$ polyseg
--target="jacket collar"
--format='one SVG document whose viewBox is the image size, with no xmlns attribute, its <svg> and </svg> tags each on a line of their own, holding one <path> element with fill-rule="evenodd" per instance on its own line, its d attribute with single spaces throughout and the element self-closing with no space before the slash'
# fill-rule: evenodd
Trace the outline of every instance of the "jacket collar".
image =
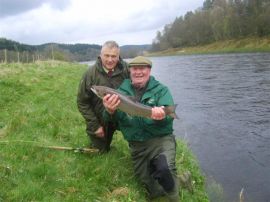
<svg viewBox="0 0 270 202">
<path fill-rule="evenodd" d="M 143 100 L 153 97 L 153 93 L 154 94 L 160 90 L 159 84 L 161 84 L 152 76 L 151 75 L 145 92 L 144 95 L 143 95 L 141 100 Z"/>
</svg>

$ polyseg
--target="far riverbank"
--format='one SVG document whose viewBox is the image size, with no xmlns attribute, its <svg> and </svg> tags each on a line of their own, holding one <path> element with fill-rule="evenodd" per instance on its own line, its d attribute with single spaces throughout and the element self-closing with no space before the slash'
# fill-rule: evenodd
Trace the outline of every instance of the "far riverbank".
<svg viewBox="0 0 270 202">
<path fill-rule="evenodd" d="M 210 54 L 231 53 L 240 53 L 261 52 L 270 52 L 270 36 L 268 37 L 260 38 L 256 37 L 230 40 L 220 41 L 209 44 L 199 46 L 189 47 L 172 48 L 167 50 L 156 52 L 151 53 L 149 52 L 144 55 L 147 56 L 162 56 L 179 55 L 200 54 Z"/>
</svg>

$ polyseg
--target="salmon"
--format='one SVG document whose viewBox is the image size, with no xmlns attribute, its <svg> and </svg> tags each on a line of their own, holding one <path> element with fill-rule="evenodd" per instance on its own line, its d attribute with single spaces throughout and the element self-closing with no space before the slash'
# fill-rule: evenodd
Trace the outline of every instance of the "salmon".
<svg viewBox="0 0 270 202">
<path fill-rule="evenodd" d="M 138 102 L 132 97 L 127 96 L 122 94 L 116 90 L 108 87 L 102 86 L 98 86 L 92 85 L 91 89 L 96 95 L 102 99 L 105 95 L 110 94 L 115 94 L 119 96 L 120 102 L 118 109 L 126 113 L 131 116 L 136 116 L 148 118 L 151 118 L 152 111 L 152 107 L 142 104 Z M 174 106 L 164 106 L 163 111 L 164 109 L 165 114 L 173 118 L 178 119 L 178 116 L 176 115 L 175 110 L 177 105 L 172 105 Z"/>
</svg>

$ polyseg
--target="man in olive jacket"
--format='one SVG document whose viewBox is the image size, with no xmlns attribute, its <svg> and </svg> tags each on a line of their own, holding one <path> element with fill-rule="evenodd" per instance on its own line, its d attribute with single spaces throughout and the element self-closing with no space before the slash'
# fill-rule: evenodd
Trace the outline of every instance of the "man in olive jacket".
<svg viewBox="0 0 270 202">
<path fill-rule="evenodd" d="M 146 58 L 141 56 L 138 56 L 129 63 L 130 69 L 130 79 L 125 80 L 118 89 L 118 91 L 125 95 L 134 97 L 138 102 L 152 107 L 152 112 L 151 119 L 135 116 L 131 116 L 124 112 L 117 109 L 117 107 L 121 102 L 119 98 L 116 94 L 111 95 L 109 94 L 104 96 L 103 101 L 106 111 L 104 111 L 104 120 L 111 121 L 116 121 L 119 125 L 119 127 L 123 134 L 124 138 L 128 141 L 134 168 L 135 174 L 138 178 L 146 187 L 149 193 L 149 198 L 155 198 L 161 196 L 166 195 L 171 202 L 179 202 L 179 186 L 175 162 L 176 150 L 176 144 L 175 137 L 173 134 L 173 118 L 165 114 L 163 107 L 166 106 L 174 106 L 173 98 L 168 88 L 159 82 L 152 76 L 150 76 L 152 62 Z"/>
<path fill-rule="evenodd" d="M 118 44 L 114 41 L 106 41 L 102 47 L 100 55 L 97 59 L 95 64 L 89 67 L 82 77 L 78 90 L 77 101 L 78 108 L 80 112 L 84 118 L 86 123 L 86 131 L 91 141 L 91 146 L 98 149 L 102 152 L 110 151 L 110 146 L 112 139 L 113 134 L 116 129 L 116 125 L 112 122 L 104 123 L 102 118 L 102 114 L 104 107 L 101 99 L 96 96 L 90 89 L 91 85 L 96 85 L 107 86 L 113 88 L 118 88 L 124 79 L 129 77 L 128 64 L 120 58 L 120 49 Z"/>
</svg>

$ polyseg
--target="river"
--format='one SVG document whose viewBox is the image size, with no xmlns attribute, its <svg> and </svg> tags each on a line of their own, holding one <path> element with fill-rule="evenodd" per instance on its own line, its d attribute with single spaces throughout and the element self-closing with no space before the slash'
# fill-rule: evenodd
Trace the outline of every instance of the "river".
<svg viewBox="0 0 270 202">
<path fill-rule="evenodd" d="M 224 192 L 223 201 L 239 201 L 239 193 L 243 189 L 245 202 L 270 202 L 270 53 L 250 53 L 248 54 L 229 54 L 156 57 L 149 58 L 153 61 L 152 74 L 159 80 L 170 88 L 176 104 L 178 104 L 177 113 L 181 119 L 174 122 L 175 135 L 187 141 L 188 144 L 198 160 L 201 168 L 210 183 L 215 182 L 222 186 Z M 209 194 L 213 201 L 216 202 L 215 195 L 210 190 Z M 209 184 L 210 189 L 215 189 L 214 185 Z"/>
</svg>

